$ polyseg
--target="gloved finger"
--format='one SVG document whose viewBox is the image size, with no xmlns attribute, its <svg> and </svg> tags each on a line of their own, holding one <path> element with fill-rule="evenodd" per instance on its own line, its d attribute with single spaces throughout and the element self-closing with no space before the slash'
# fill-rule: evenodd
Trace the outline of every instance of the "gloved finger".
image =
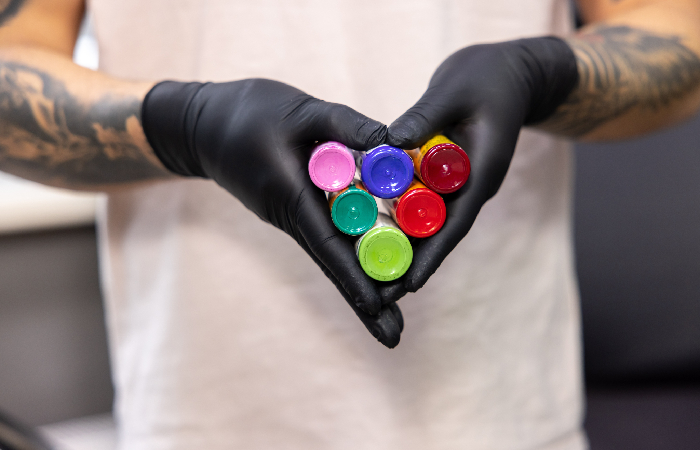
<svg viewBox="0 0 700 450">
<path fill-rule="evenodd" d="M 347 293 L 354 305 L 371 315 L 377 314 L 381 307 L 381 298 L 375 284 L 364 272 L 360 265 L 352 242 L 336 228 L 331 219 L 328 207 L 325 202 L 316 201 L 312 196 L 323 196 L 323 193 L 314 188 L 309 187 L 304 189 L 299 197 L 296 212 L 296 226 L 300 237 L 297 241 L 303 241 L 308 251 L 317 261 L 324 268 L 338 281 L 343 291 Z"/>
<path fill-rule="evenodd" d="M 404 321 L 403 316 L 401 311 L 396 303 L 391 303 L 387 305 L 387 306 L 391 312 L 392 312 L 401 332 L 403 331 L 404 327 Z"/>
<path fill-rule="evenodd" d="M 327 267 L 324 266 L 311 250 L 305 241 L 299 243 L 336 287 L 340 293 L 347 302 L 370 333 L 381 343 L 389 348 L 393 348 L 397 346 L 400 340 L 400 335 L 403 328 L 403 318 L 400 311 L 395 304 L 394 307 L 386 306 L 381 307 L 377 314 L 371 315 L 360 309 L 345 290 L 342 284 Z"/>
<path fill-rule="evenodd" d="M 453 105 L 455 96 L 437 87 L 430 87 L 417 102 L 388 127 L 386 144 L 404 149 L 412 149 L 421 145 L 433 136 L 460 118 L 456 110 L 457 106 Z"/>
<path fill-rule="evenodd" d="M 404 285 L 407 291 L 414 292 L 421 288 L 471 228 L 484 203 L 494 195 L 500 186 L 507 172 L 517 140 L 519 125 L 499 123 L 491 118 L 483 117 L 470 122 L 463 122 L 447 129 L 446 134 L 466 151 L 471 161 L 471 173 L 467 182 L 458 192 L 444 196 L 447 212 L 447 217 L 444 225 L 440 231 L 431 237 L 421 240 L 414 248 L 414 255 L 412 265 L 403 277 Z"/>
<path fill-rule="evenodd" d="M 369 315 L 349 302 L 350 305 L 368 330 L 379 342 L 389 348 L 394 348 L 399 344 L 401 334 L 403 327 L 403 318 L 398 307 L 394 303 L 394 308 L 388 306 L 383 306 L 377 315 Z M 394 311 L 398 311 L 401 323 L 397 318 Z"/>
<path fill-rule="evenodd" d="M 386 305 L 395 302 L 407 294 L 407 290 L 406 290 L 402 278 L 396 280 L 388 282 L 378 282 L 378 287 L 381 299 L 383 304 Z"/>
<path fill-rule="evenodd" d="M 364 115 L 345 105 L 327 102 L 318 100 L 318 103 L 308 102 L 296 110 L 297 128 L 297 138 L 306 141 L 338 141 L 355 150 L 368 150 L 384 143 L 386 136 L 387 126 Z"/>
</svg>

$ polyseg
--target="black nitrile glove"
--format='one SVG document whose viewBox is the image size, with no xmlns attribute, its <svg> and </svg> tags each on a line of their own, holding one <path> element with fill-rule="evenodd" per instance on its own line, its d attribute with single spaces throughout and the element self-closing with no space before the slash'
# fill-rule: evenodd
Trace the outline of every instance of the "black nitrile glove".
<svg viewBox="0 0 700 450">
<path fill-rule="evenodd" d="M 421 288 L 470 229 L 484 203 L 496 194 L 505 176 L 512 158 L 521 126 L 545 120 L 563 102 L 579 81 L 575 57 L 569 46 L 562 40 L 552 37 L 542 37 L 492 44 L 471 46 L 458 51 L 449 57 L 438 67 L 421 99 L 388 128 L 387 144 L 406 149 L 418 147 L 434 135 L 442 131 L 467 152 L 471 163 L 471 174 L 466 184 L 457 192 L 444 196 L 447 209 L 447 218 L 444 227 L 433 236 L 422 240 L 414 247 L 414 256 L 412 265 L 402 279 L 384 288 L 384 297 L 393 302 L 408 291 L 413 292 Z"/>
<path fill-rule="evenodd" d="M 233 195 L 261 218 L 292 236 L 333 282 L 372 334 L 388 348 L 398 345 L 403 321 L 396 305 L 384 306 L 374 283 L 362 270 L 351 242 L 333 226 L 325 194 L 313 185 L 308 174 L 308 157 L 316 141 L 339 141 L 354 149 L 366 150 L 383 143 L 386 133 L 385 126 L 360 114 L 348 107 L 322 101 L 286 84 L 264 79 L 252 79 L 225 83 L 185 83 L 166 81 L 155 85 L 143 101 L 142 118 L 144 131 L 156 154 L 167 168 L 180 175 L 211 178 Z"/>
</svg>

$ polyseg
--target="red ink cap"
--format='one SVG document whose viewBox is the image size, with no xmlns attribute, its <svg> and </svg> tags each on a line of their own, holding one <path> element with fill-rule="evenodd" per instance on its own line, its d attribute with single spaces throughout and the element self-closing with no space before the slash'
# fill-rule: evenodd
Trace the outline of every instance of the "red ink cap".
<svg viewBox="0 0 700 450">
<path fill-rule="evenodd" d="M 430 148 L 423 157 L 420 168 L 422 181 L 428 187 L 438 193 L 445 194 L 454 192 L 463 186 L 466 182 L 469 176 L 471 167 L 469 159 L 464 150 L 455 144 L 447 143 L 441 143 Z"/>
<path fill-rule="evenodd" d="M 443 199 L 437 194 L 431 190 L 426 188 L 418 188 L 407 191 L 396 203 L 396 208 L 395 212 L 397 221 L 401 229 L 410 236 L 423 238 L 433 235 L 443 226 L 446 216 L 446 208 Z"/>
</svg>

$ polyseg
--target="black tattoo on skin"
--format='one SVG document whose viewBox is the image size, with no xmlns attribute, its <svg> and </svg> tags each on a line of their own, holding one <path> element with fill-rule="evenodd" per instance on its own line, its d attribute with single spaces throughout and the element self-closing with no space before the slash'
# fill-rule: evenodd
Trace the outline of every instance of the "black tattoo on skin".
<svg viewBox="0 0 700 450">
<path fill-rule="evenodd" d="M 0 0 L 0 26 L 4 25 L 7 21 L 14 17 L 21 8 L 25 2 L 25 0 Z"/>
<path fill-rule="evenodd" d="M 624 26 L 611 27 L 601 27 L 567 40 L 576 55 L 580 78 L 578 86 L 569 97 L 543 125 L 543 129 L 571 136 L 580 136 L 594 129 L 600 125 L 635 108 L 646 108 L 657 111 L 696 88 L 700 83 L 700 60 L 696 54 L 682 44 L 677 36 L 663 36 Z"/>
<path fill-rule="evenodd" d="M 14 63 L 0 61 L 0 169 L 31 179 L 56 186 L 77 187 L 134 181 L 164 176 L 164 172 L 147 159 L 142 148 L 148 148 L 141 130 L 140 117 L 140 98 L 121 99 L 103 98 L 96 102 L 89 104 L 80 101 L 68 92 L 62 82 L 34 68 Z"/>
</svg>

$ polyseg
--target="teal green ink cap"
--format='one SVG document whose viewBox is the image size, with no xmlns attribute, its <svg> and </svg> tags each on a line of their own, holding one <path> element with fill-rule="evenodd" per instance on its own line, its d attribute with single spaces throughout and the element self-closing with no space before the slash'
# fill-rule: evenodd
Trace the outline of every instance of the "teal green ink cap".
<svg viewBox="0 0 700 450">
<path fill-rule="evenodd" d="M 360 235 L 366 232 L 374 226 L 378 212 L 376 201 L 372 195 L 365 191 L 354 186 L 351 186 L 341 193 L 334 200 L 331 207 L 331 213 L 332 219 L 337 228 L 344 233 L 351 235 Z"/>
</svg>

